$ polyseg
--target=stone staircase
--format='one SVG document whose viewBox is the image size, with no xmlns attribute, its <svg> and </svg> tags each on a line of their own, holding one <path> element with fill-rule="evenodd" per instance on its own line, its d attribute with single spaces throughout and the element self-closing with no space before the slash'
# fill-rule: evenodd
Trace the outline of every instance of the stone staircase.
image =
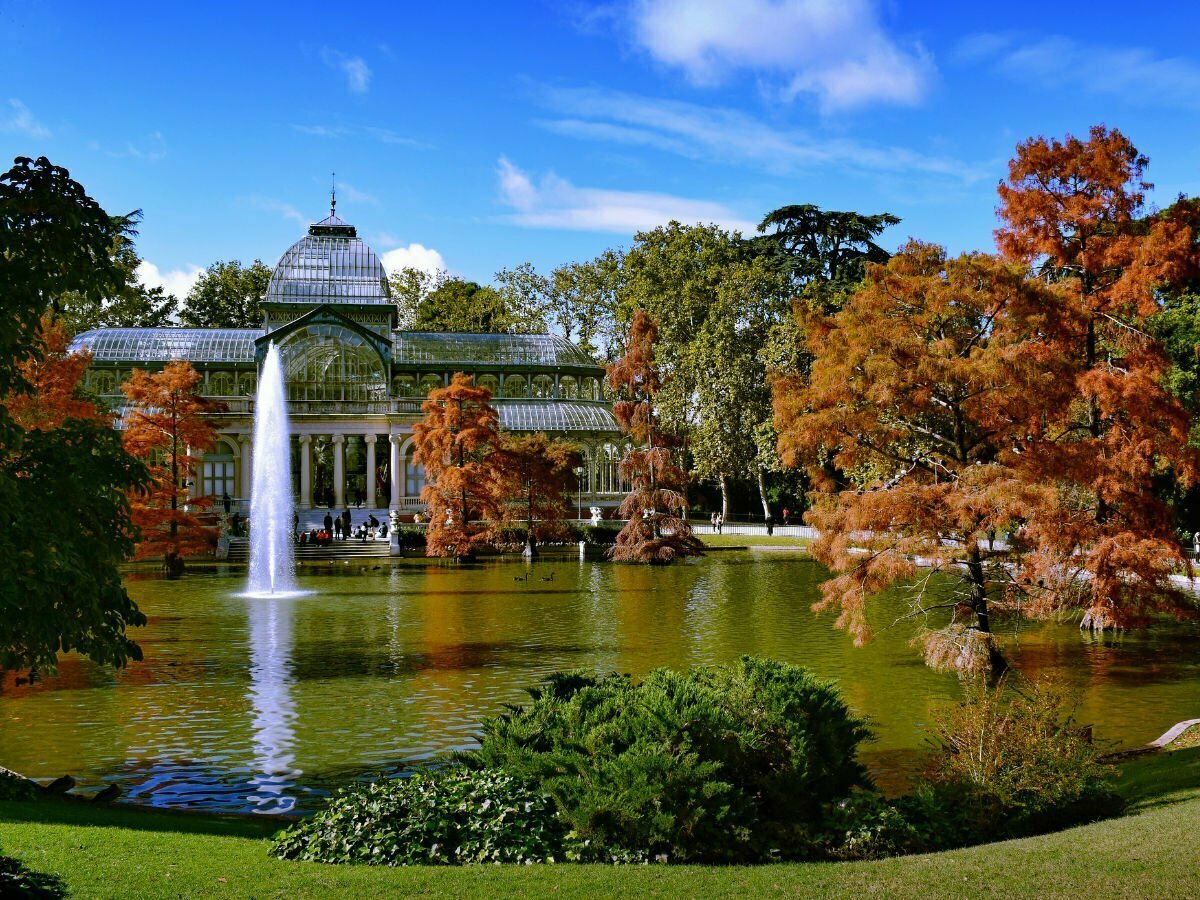
<svg viewBox="0 0 1200 900">
<path fill-rule="evenodd" d="M 389 556 L 390 542 L 386 539 L 367 540 L 353 539 L 335 542 L 325 546 L 295 544 L 295 558 L 297 562 L 312 560 L 385 558 Z M 249 545 L 248 538 L 230 538 L 227 562 L 249 562 Z"/>
</svg>

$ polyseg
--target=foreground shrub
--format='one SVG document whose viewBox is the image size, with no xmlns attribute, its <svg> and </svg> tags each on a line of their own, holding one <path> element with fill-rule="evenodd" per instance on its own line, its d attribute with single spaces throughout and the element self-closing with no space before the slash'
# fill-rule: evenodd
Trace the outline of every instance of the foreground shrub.
<svg viewBox="0 0 1200 900">
<path fill-rule="evenodd" d="M 0 768 L 0 800 L 14 800 L 21 801 L 37 799 L 40 793 L 38 786 L 34 783 L 1 767 Z"/>
<path fill-rule="evenodd" d="M 531 692 L 532 703 L 485 723 L 480 750 L 468 757 L 474 765 L 497 768 L 536 784 L 553 797 L 559 814 L 580 844 L 579 858 L 620 861 L 645 857 L 672 861 L 749 861 L 807 856 L 813 852 L 813 839 L 830 804 L 870 781 L 855 752 L 869 734 L 864 721 L 851 714 L 834 686 L 816 679 L 804 669 L 778 662 L 745 658 L 730 666 L 699 669 L 683 674 L 664 669 L 650 673 L 639 685 L 626 676 L 559 673 Z"/>
<path fill-rule="evenodd" d="M 621 530 L 622 525 L 610 524 L 602 524 L 598 525 L 586 525 L 578 530 L 580 535 L 579 540 L 583 540 L 590 546 L 600 546 L 607 547 L 615 545 L 617 537 Z"/>
<path fill-rule="evenodd" d="M 967 698 L 960 706 L 938 719 L 934 731 L 937 747 L 927 771 L 928 783 L 946 811 L 957 817 L 961 842 L 1027 835 L 1118 814 L 1124 803 L 1113 787 L 1113 770 L 1098 761 L 1099 750 L 1091 742 L 1090 730 L 1073 721 L 1073 704 L 1063 687 L 1047 681 L 1033 683 L 1016 692 L 1009 690 L 1003 680 L 997 685 L 967 684 Z"/>
<path fill-rule="evenodd" d="M 338 792 L 322 812 L 281 832 L 275 839 L 274 854 L 282 858 L 334 863 L 362 863 L 393 866 L 436 864 L 553 862 L 564 858 L 565 829 L 555 816 L 552 800 L 521 781 L 500 772 L 453 767 L 403 778 L 358 786 Z"/>
<path fill-rule="evenodd" d="M 419 528 L 402 526 L 395 529 L 395 534 L 398 546 L 401 550 L 409 550 L 424 549 L 426 544 L 425 531 Z"/>
</svg>

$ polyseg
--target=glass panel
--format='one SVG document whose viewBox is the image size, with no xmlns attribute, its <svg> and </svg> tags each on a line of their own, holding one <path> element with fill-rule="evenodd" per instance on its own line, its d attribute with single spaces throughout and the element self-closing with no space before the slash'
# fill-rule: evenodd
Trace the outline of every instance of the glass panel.
<svg viewBox="0 0 1200 900">
<path fill-rule="evenodd" d="M 330 324 L 306 326 L 289 335 L 279 346 L 283 357 L 289 399 L 303 401 L 366 401 L 386 400 L 386 375 L 379 354 L 362 336 L 342 326 Z"/>
</svg>

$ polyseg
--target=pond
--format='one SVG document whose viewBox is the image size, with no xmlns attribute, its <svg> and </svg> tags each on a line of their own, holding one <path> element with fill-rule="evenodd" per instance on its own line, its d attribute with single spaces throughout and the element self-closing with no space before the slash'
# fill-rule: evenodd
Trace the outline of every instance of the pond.
<svg viewBox="0 0 1200 900">
<path fill-rule="evenodd" d="M 955 677 L 927 670 L 909 643 L 916 628 L 911 619 L 889 628 L 903 609 L 902 597 L 882 602 L 874 614 L 879 637 L 863 649 L 810 609 L 825 571 L 798 552 L 718 552 L 705 559 L 654 569 L 566 558 L 535 563 L 493 561 L 462 567 L 414 559 L 308 569 L 297 579 L 309 595 L 284 601 L 239 598 L 246 573 L 233 569 L 193 574 L 175 582 L 131 574 L 128 587 L 151 621 L 136 633 L 146 658 L 120 672 L 67 656 L 58 675 L 26 686 L 8 678 L 0 692 L 0 764 L 42 780 L 71 773 L 85 792 L 116 782 L 128 801 L 157 806 L 272 813 L 312 810 L 331 789 L 470 747 L 481 719 L 525 698 L 524 689 L 552 670 L 572 668 L 642 674 L 656 667 L 714 664 L 753 654 L 795 662 L 838 681 L 849 704 L 871 718 L 879 739 L 867 748 L 866 761 L 885 785 L 918 771 L 930 716 L 960 695 Z M 1179 720 L 1200 715 L 1200 627 L 1183 625 L 1101 641 L 1067 624 L 1026 627 L 1009 646 L 1010 657 L 1024 673 L 1061 672 L 1081 694 L 1080 719 L 1094 724 L 1097 738 L 1125 745 L 1145 743 Z"/>
</svg>

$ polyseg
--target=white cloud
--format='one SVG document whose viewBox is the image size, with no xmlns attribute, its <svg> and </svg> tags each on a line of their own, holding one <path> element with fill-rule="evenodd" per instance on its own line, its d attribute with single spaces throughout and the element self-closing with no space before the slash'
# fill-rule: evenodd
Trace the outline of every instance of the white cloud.
<svg viewBox="0 0 1200 900">
<path fill-rule="evenodd" d="M 1149 106 L 1200 110 L 1200 63 L 1183 56 L 1169 57 L 1159 56 L 1144 48 L 1088 46 L 1070 38 L 1054 36 L 1025 40 L 1014 34 L 978 34 L 966 38 L 957 49 L 954 58 L 965 64 L 990 64 L 1007 77 L 1046 89 L 1115 97 L 1140 107 Z"/>
<path fill-rule="evenodd" d="M 595 89 L 556 88 L 542 91 L 542 102 L 565 117 L 542 122 L 542 126 L 559 134 L 585 139 L 647 146 L 690 158 L 743 164 L 780 174 L 811 167 L 855 168 L 872 171 L 933 174 L 972 181 L 991 173 L 987 166 L 975 166 L 943 156 L 925 154 L 903 148 L 865 144 L 845 138 L 819 141 L 800 131 L 778 129 L 741 111 Z"/>
<path fill-rule="evenodd" d="M 316 137 L 337 138 L 366 136 L 385 144 L 405 146 L 427 149 L 432 145 L 385 128 L 370 126 L 360 128 L 351 126 L 317 124 L 313 125 L 291 124 L 291 128 L 298 133 Z"/>
<path fill-rule="evenodd" d="M 874 0 L 707 0 L 634 0 L 629 12 L 634 40 L 659 62 L 682 69 L 698 85 L 717 85 L 732 72 L 743 69 L 781 77 L 783 97 L 812 94 L 826 111 L 852 107 L 874 102 L 914 104 L 923 99 L 935 71 L 929 54 L 917 44 L 903 46 L 885 30 Z"/>
<path fill-rule="evenodd" d="M 0 130 L 7 132 L 19 133 L 37 139 L 45 139 L 51 137 L 51 130 L 35 119 L 28 107 L 20 99 L 10 98 L 9 105 L 13 112 L 10 117 L 0 123 Z"/>
<path fill-rule="evenodd" d="M 679 197 L 667 194 L 578 187 L 552 173 L 546 173 L 536 181 L 502 156 L 497 163 L 501 201 L 515 211 L 508 219 L 520 226 L 617 233 L 629 235 L 637 231 L 651 229 L 675 220 L 686 224 L 711 223 L 748 233 L 754 231 L 753 223 L 741 218 L 727 206 L 716 202 Z"/>
<path fill-rule="evenodd" d="M 373 195 L 358 189 L 346 182 L 336 182 L 336 188 L 338 193 L 339 199 L 344 199 L 353 203 L 361 203 L 379 206 L 380 201 Z"/>
<path fill-rule="evenodd" d="M 205 270 L 198 266 L 190 264 L 181 269 L 173 269 L 163 273 L 156 265 L 148 261 L 142 261 L 136 269 L 136 274 L 143 285 L 150 289 L 161 287 L 167 294 L 171 294 L 180 299 L 184 298 Z"/>
<path fill-rule="evenodd" d="M 309 224 L 310 220 L 294 206 L 285 202 L 253 194 L 249 199 L 251 206 L 258 209 L 279 214 L 284 218 L 305 226 Z"/>
<path fill-rule="evenodd" d="M 368 89 L 372 73 L 367 63 L 361 57 L 353 56 L 325 47 L 320 50 L 321 58 L 325 65 L 342 73 L 347 81 L 347 86 L 352 93 L 365 93 Z"/>
<path fill-rule="evenodd" d="M 381 258 L 382 263 L 390 275 L 404 268 L 414 268 L 431 275 L 437 272 L 446 270 L 445 262 L 441 254 L 435 249 L 426 247 L 419 243 L 411 243 L 406 247 L 398 247 L 384 253 Z"/>
</svg>

